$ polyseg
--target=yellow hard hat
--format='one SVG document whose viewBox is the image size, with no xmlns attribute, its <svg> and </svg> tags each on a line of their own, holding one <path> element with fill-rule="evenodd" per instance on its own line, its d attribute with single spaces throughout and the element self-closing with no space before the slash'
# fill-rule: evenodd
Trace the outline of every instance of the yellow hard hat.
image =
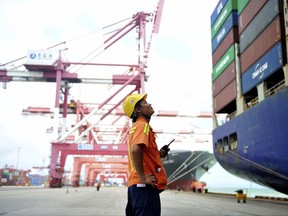
<svg viewBox="0 0 288 216">
<path fill-rule="evenodd" d="M 124 112 L 130 119 L 134 111 L 135 106 L 137 102 L 143 99 L 146 99 L 147 98 L 147 94 L 130 94 L 132 95 L 128 95 L 125 99 L 122 105 L 123 111 L 124 109 Z"/>
</svg>

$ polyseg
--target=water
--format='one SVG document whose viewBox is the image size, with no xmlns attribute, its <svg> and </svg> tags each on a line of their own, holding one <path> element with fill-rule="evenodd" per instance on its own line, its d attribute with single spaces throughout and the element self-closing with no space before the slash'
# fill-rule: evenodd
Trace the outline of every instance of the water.
<svg viewBox="0 0 288 216">
<path fill-rule="evenodd" d="M 281 193 L 278 192 L 274 190 L 266 188 L 236 188 L 226 187 L 218 188 L 210 187 L 212 188 L 207 187 L 209 193 L 210 192 L 219 193 L 236 194 L 236 192 L 234 191 L 241 189 L 243 190 L 243 193 L 247 194 L 247 197 L 254 198 L 255 198 L 255 196 L 275 197 L 284 198 L 288 198 L 288 195 Z"/>
<path fill-rule="evenodd" d="M 243 189 L 243 191 L 248 197 L 253 198 L 256 196 L 274 197 L 287 198 L 288 198 L 288 195 L 281 193 L 267 187 L 262 186 L 250 181 L 245 180 L 233 175 L 228 172 L 223 168 L 221 166 L 219 163 L 216 163 L 214 167 L 213 167 L 205 174 L 201 177 L 200 181 L 202 181 L 206 182 L 208 191 L 209 192 L 221 193 L 236 194 L 235 190 Z"/>
</svg>

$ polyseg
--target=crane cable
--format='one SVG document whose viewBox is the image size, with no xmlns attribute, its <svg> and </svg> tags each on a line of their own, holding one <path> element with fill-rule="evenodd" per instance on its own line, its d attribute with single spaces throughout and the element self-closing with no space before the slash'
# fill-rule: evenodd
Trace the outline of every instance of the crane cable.
<svg viewBox="0 0 288 216">
<path fill-rule="evenodd" d="M 66 41 L 61 42 L 51 46 L 50 46 L 45 49 L 51 49 L 64 44 L 65 45 L 68 43 L 70 43 L 88 36 L 92 34 L 99 33 L 97 32 L 103 31 L 103 30 L 118 24 L 127 20 L 131 19 L 131 17 L 127 18 L 126 18 L 119 21 L 103 27 L 99 29 L 82 35 L 78 36 Z M 25 56 L 23 56 L 5 63 L 1 64 L 0 63 L 0 67 L 2 67 L 9 64 L 22 60 L 26 58 L 26 54 Z M 82 61 L 86 58 L 90 56 L 92 54 L 102 46 L 104 45 L 101 45 L 101 46 L 95 49 L 89 54 L 80 61 Z M 17 66 L 16 66 L 11 69 L 12 70 L 20 67 L 24 65 L 22 64 Z M 111 32 L 107 32 L 109 33 L 103 34 L 106 35 L 112 33 L 113 31 Z M 116 31 L 118 30 L 113 30 Z"/>
</svg>

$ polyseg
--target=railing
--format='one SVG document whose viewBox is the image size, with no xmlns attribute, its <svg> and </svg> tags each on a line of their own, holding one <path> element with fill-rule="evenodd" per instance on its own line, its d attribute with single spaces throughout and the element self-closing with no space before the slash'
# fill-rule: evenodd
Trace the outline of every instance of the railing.
<svg viewBox="0 0 288 216">
<path fill-rule="evenodd" d="M 278 83 L 274 86 L 269 89 L 266 90 L 264 94 L 265 94 L 265 97 L 268 97 L 274 94 L 280 89 L 284 87 L 285 87 L 285 80 L 282 80 L 282 81 Z"/>
<path fill-rule="evenodd" d="M 278 83 L 269 89 L 268 89 L 264 92 L 265 98 L 266 98 L 276 93 L 285 86 L 285 80 L 282 80 L 282 81 Z M 244 105 L 244 110 L 246 110 L 252 107 L 257 105 L 259 102 L 258 97 L 256 97 Z M 226 116 L 226 121 L 232 120 L 231 119 L 235 117 L 236 117 L 237 111 L 235 111 Z"/>
<path fill-rule="evenodd" d="M 258 97 L 256 97 L 244 105 L 244 110 L 246 110 L 252 107 L 257 105 L 259 102 Z"/>
<path fill-rule="evenodd" d="M 229 120 L 235 117 L 237 112 L 238 111 L 235 111 L 231 113 L 227 116 L 227 120 Z"/>
</svg>

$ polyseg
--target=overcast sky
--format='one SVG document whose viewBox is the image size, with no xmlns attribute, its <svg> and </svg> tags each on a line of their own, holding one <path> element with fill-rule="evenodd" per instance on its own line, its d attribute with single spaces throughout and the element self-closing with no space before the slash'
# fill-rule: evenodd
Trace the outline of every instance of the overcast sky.
<svg viewBox="0 0 288 216">
<path fill-rule="evenodd" d="M 193 114 L 202 111 L 212 111 L 211 84 L 212 59 L 211 51 L 210 16 L 219 0 L 192 1 L 188 0 L 165 0 L 159 34 L 153 37 L 151 51 L 149 55 L 147 73 L 150 77 L 145 85 L 149 103 L 151 102 L 155 110 L 173 110 Z M 95 33 L 104 27 L 129 17 L 139 11 L 154 12 L 158 1 L 154 0 L 83 0 L 79 1 L 59 0 L 42 1 L 36 0 L 0 0 L 0 63 L 6 63 L 25 56 L 29 49 L 43 49 L 61 43 L 65 41 L 68 49 L 64 56 L 70 61 L 79 61 L 102 43 L 102 37 Z M 40 106 L 53 107 L 55 99 L 55 83 L 9 82 L 4 90 L 1 86 L 0 91 L 1 110 L 0 115 L 0 168 L 6 164 L 16 166 L 23 169 L 28 169 L 34 166 L 49 165 L 49 160 L 51 135 L 45 130 L 53 125 L 52 119 L 48 116 L 22 115 L 21 110 L 30 106 Z M 91 100 L 85 102 L 102 102 L 108 95 L 94 87 L 88 85 L 84 87 L 73 86 L 75 99 Z M 110 61 L 110 63 L 125 63 L 126 57 L 130 57 L 136 53 L 125 43 L 117 48 L 115 52 L 105 56 L 102 60 Z M 226 175 L 224 185 L 230 182 L 247 183 L 227 174 L 221 167 L 217 166 L 215 174 L 211 171 L 206 180 L 215 184 L 214 174 Z M 17 63 L 25 63 L 25 58 Z M 198 124 L 192 120 L 190 124 Z"/>
</svg>

